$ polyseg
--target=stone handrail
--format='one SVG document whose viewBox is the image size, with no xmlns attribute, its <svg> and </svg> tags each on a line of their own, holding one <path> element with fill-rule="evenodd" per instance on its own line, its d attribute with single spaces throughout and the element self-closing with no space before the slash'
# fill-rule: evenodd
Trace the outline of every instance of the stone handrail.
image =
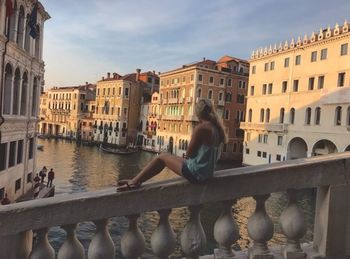
<svg viewBox="0 0 350 259">
<path fill-rule="evenodd" d="M 145 183 L 141 189 L 128 192 L 116 193 L 114 188 L 109 188 L 104 190 L 84 193 L 61 195 L 51 198 L 20 203 L 0 207 L 0 236 L 6 236 L 23 233 L 29 230 L 36 230 L 40 240 L 44 243 L 47 238 L 47 229 L 53 226 L 63 226 L 68 233 L 74 233 L 75 225 L 80 222 L 89 221 L 94 221 L 97 227 L 97 234 L 109 239 L 106 233 L 107 219 L 118 216 L 128 216 L 130 224 L 129 230 L 132 236 L 129 240 L 140 242 L 140 234 L 136 224 L 137 217 L 131 216 L 150 211 L 158 211 L 165 220 L 163 224 L 167 225 L 167 211 L 178 207 L 189 206 L 191 213 L 191 218 L 188 224 L 198 227 L 197 232 L 202 234 L 197 206 L 205 203 L 225 201 L 231 201 L 236 198 L 253 196 L 257 203 L 257 209 L 251 218 L 268 217 L 264 208 L 264 204 L 270 193 L 308 188 L 331 186 L 347 186 L 350 178 L 350 153 L 340 153 L 338 154 L 290 161 L 279 163 L 218 171 L 213 179 L 207 182 L 193 185 L 182 179 L 171 180 L 149 183 Z M 254 242 L 250 258 L 259 258 L 254 255 L 266 253 L 267 249 L 266 242 L 270 239 L 260 240 L 254 231 L 253 223 L 248 223 L 248 231 Z M 215 226 L 214 231 L 219 245 L 226 244 L 227 240 L 220 242 L 220 230 L 216 234 L 215 229 L 220 229 L 220 223 L 227 227 L 227 221 L 229 217 L 231 203 L 226 206 L 226 212 Z M 288 213 L 295 213 L 293 200 L 290 194 L 290 204 L 286 213 L 281 220 L 288 223 Z M 191 254 L 191 248 L 186 252 L 187 233 L 181 243 L 186 256 Z M 320 251 L 325 247 L 323 239 L 317 244 Z M 317 236 L 325 235 L 324 231 L 315 229 Z M 319 210 L 324 210 L 329 207 L 323 205 Z M 297 245 L 291 251 L 299 251 Z M 269 233 L 264 233 L 263 237 L 268 237 Z M 314 219 L 318 222 L 325 219 Z M 91 255 L 87 258 L 98 258 Z M 265 212 L 260 215 L 257 211 Z M 95 244 L 93 239 L 90 246 Z M 301 216 L 297 212 L 297 219 Z M 51 253 L 48 247 L 47 254 Z M 130 255 L 128 258 L 137 258 Z M 171 238 L 171 233 L 166 235 Z M 186 258 L 198 258 L 189 256 Z M 29 258 L 40 258 L 33 256 Z"/>
</svg>

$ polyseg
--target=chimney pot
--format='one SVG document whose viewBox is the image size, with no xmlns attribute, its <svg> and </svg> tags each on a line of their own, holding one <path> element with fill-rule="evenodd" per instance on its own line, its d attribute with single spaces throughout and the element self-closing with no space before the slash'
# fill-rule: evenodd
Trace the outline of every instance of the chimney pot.
<svg viewBox="0 0 350 259">
<path fill-rule="evenodd" d="M 102 81 L 106 78 L 102 77 Z"/>
<path fill-rule="evenodd" d="M 136 69 L 136 81 L 139 81 L 140 73 L 141 73 L 141 69 Z"/>
<path fill-rule="evenodd" d="M 205 59 L 207 58 L 203 57 L 203 61 L 207 60 Z"/>
<path fill-rule="evenodd" d="M 110 76 L 110 72 L 107 73 L 107 77 L 109 80 Z"/>
</svg>

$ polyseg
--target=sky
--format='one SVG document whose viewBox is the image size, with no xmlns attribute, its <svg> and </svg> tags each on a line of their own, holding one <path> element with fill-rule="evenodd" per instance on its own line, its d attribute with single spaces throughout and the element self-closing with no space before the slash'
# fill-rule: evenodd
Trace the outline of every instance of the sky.
<svg viewBox="0 0 350 259">
<path fill-rule="evenodd" d="M 40 0 L 52 18 L 45 23 L 44 39 L 45 87 L 81 85 L 86 82 L 95 83 L 109 72 L 123 74 L 132 73 L 138 68 L 147 71 L 163 72 L 206 58 L 216 60 L 222 56 L 228 55 L 248 60 L 253 50 L 293 38 L 316 32 L 322 27 L 334 27 L 335 23 L 343 24 L 345 19 L 350 20 L 350 0 L 203 0 Z"/>
</svg>

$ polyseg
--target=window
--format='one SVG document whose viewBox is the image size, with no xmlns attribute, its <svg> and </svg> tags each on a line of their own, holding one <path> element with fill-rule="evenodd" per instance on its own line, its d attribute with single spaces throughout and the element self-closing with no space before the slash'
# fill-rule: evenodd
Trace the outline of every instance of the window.
<svg viewBox="0 0 350 259">
<path fill-rule="evenodd" d="M 260 122 L 264 122 L 264 109 L 261 109 L 260 112 Z"/>
<path fill-rule="evenodd" d="M 253 96 L 254 96 L 254 86 L 251 86 L 250 89 L 250 95 Z"/>
<path fill-rule="evenodd" d="M 261 151 L 257 151 L 257 156 L 260 157 L 261 157 Z"/>
<path fill-rule="evenodd" d="M 289 67 L 289 63 L 290 59 L 289 57 L 287 58 L 285 58 L 284 62 L 284 66 L 285 68 Z"/>
<path fill-rule="evenodd" d="M 345 82 L 345 73 L 343 72 L 344 73 L 339 73 L 338 76 L 338 87 L 343 87 Z"/>
<path fill-rule="evenodd" d="M 251 122 L 252 120 L 252 109 L 249 109 L 248 116 L 248 122 Z"/>
<path fill-rule="evenodd" d="M 34 150 L 34 138 L 30 138 L 29 145 L 29 152 L 28 159 L 32 159 L 33 158 Z"/>
<path fill-rule="evenodd" d="M 269 64 L 269 63 L 265 63 L 264 68 L 265 73 L 267 70 L 268 72 Z"/>
<path fill-rule="evenodd" d="M 266 95 L 267 89 L 267 84 L 263 84 L 262 93 L 264 95 Z"/>
<path fill-rule="evenodd" d="M 203 77 L 200 73 L 198 76 L 198 81 L 202 82 L 203 81 Z"/>
<path fill-rule="evenodd" d="M 21 181 L 20 177 L 17 181 L 16 179 L 15 186 L 15 191 L 16 193 L 19 189 L 20 191 L 21 185 Z"/>
<path fill-rule="evenodd" d="M 227 81 L 227 86 L 232 86 L 232 79 L 230 77 Z"/>
<path fill-rule="evenodd" d="M 279 123 L 284 123 L 284 116 L 285 112 L 284 108 L 281 108 L 280 110 L 280 114 Z"/>
<path fill-rule="evenodd" d="M 266 133 L 263 137 L 263 143 L 267 144 L 268 140 L 268 136 Z"/>
<path fill-rule="evenodd" d="M 227 108 L 225 111 L 225 119 L 228 120 L 229 118 L 229 111 Z"/>
<path fill-rule="evenodd" d="M 265 122 L 268 123 L 270 122 L 270 109 L 269 108 L 267 109 L 266 110 Z"/>
<path fill-rule="evenodd" d="M 201 92 L 202 92 L 200 87 L 197 91 L 197 97 L 200 98 L 201 96 Z"/>
<path fill-rule="evenodd" d="M 10 142 L 9 159 L 9 166 L 8 166 L 9 168 L 14 166 L 16 163 L 16 141 L 12 141 L 14 142 Z"/>
<path fill-rule="evenodd" d="M 310 80 L 309 81 L 308 90 L 313 90 L 314 89 L 314 85 L 315 79 L 316 78 L 312 77 L 308 79 Z"/>
<path fill-rule="evenodd" d="M 327 49 L 322 49 L 321 51 L 321 55 L 320 59 L 322 60 L 326 60 L 327 58 Z"/>
<path fill-rule="evenodd" d="M 293 108 L 291 108 L 290 113 L 289 123 L 292 124 L 294 124 L 295 116 L 295 109 Z"/>
<path fill-rule="evenodd" d="M 317 51 L 313 51 L 311 54 L 311 62 L 316 62 L 317 60 Z"/>
<path fill-rule="evenodd" d="M 125 90 L 124 94 L 125 98 L 129 98 L 129 88 L 125 88 Z"/>
<path fill-rule="evenodd" d="M 318 79 L 318 89 L 323 89 L 324 85 L 324 81 L 325 77 L 323 76 L 319 76 Z"/>
<path fill-rule="evenodd" d="M 301 55 L 297 55 L 295 61 L 295 65 L 300 65 L 301 63 Z"/>
<path fill-rule="evenodd" d="M 249 148 L 246 148 L 246 154 L 249 154 L 250 152 Z"/>
<path fill-rule="evenodd" d="M 262 157 L 265 158 L 267 157 L 267 153 L 265 152 L 263 152 Z"/>
<path fill-rule="evenodd" d="M 315 125 L 320 125 L 321 110 L 320 106 L 319 108 L 318 106 L 315 110 Z"/>
<path fill-rule="evenodd" d="M 293 83 L 293 92 L 298 92 L 298 90 L 299 80 L 294 80 Z"/>
<path fill-rule="evenodd" d="M 348 53 L 348 43 L 344 43 L 346 44 L 342 44 L 341 47 L 341 56 L 347 55 Z"/>
<path fill-rule="evenodd" d="M 18 142 L 17 151 L 17 164 L 18 164 L 22 163 L 23 159 L 23 142 L 24 142 L 23 140 L 19 140 Z"/>
<path fill-rule="evenodd" d="M 7 152 L 7 143 L 1 143 L 0 146 L 0 171 L 4 171 L 2 170 L 6 169 Z"/>
<path fill-rule="evenodd" d="M 310 125 L 311 121 L 311 108 L 307 108 L 306 110 L 305 119 L 305 123 L 306 125 Z"/>
<path fill-rule="evenodd" d="M 4 197 L 5 192 L 5 188 L 1 188 L 0 191 L 0 199 L 1 201 Z"/>
<path fill-rule="evenodd" d="M 275 66 L 275 62 L 273 60 L 270 64 L 270 70 L 274 70 Z"/>
<path fill-rule="evenodd" d="M 256 66 L 254 66 L 256 65 L 252 66 L 252 74 L 256 74 Z"/>
<path fill-rule="evenodd" d="M 210 84 L 213 84 L 214 82 L 214 77 L 210 76 L 209 81 Z"/>
<path fill-rule="evenodd" d="M 251 133 L 249 132 L 247 132 L 246 137 L 246 141 L 250 141 L 251 139 Z"/>
<path fill-rule="evenodd" d="M 277 145 L 282 146 L 283 138 L 283 136 L 278 136 L 277 143 Z"/>
<path fill-rule="evenodd" d="M 262 141 L 263 136 L 264 135 L 260 134 L 258 136 L 258 143 L 261 143 Z"/>
<path fill-rule="evenodd" d="M 220 85 L 224 85 L 224 79 L 222 77 L 220 80 Z"/>
<path fill-rule="evenodd" d="M 341 125 L 342 109 L 342 107 L 338 106 L 337 108 L 336 106 L 335 115 L 335 125 Z"/>
<path fill-rule="evenodd" d="M 276 155 L 276 161 L 281 161 L 281 155 Z"/>
<path fill-rule="evenodd" d="M 213 97 L 213 91 L 211 90 L 209 90 L 208 95 L 208 99 L 212 99 Z"/>
<path fill-rule="evenodd" d="M 282 84 L 282 93 L 286 93 L 287 89 L 287 81 L 283 81 Z"/>
<path fill-rule="evenodd" d="M 32 181 L 32 173 L 28 173 L 30 174 L 27 174 L 27 183 L 31 183 Z"/>
<path fill-rule="evenodd" d="M 268 86 L 268 94 L 272 94 L 272 88 L 273 84 L 271 82 Z"/>
<path fill-rule="evenodd" d="M 347 121 L 346 124 L 347 122 L 347 126 L 350 126 L 350 105 L 347 109 Z"/>
</svg>

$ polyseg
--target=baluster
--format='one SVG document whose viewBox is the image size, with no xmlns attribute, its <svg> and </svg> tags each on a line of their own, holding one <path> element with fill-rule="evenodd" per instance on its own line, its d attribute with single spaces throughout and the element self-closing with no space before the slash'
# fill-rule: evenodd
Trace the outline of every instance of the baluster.
<svg viewBox="0 0 350 259">
<path fill-rule="evenodd" d="M 271 239 L 273 235 L 274 230 L 274 226 L 272 221 L 266 212 L 265 205 L 265 201 L 269 198 L 270 194 L 265 195 L 261 195 L 252 197 L 256 200 L 256 207 L 255 211 L 248 221 L 248 231 L 249 237 L 253 240 L 253 244 L 248 251 L 249 259 L 262 259 L 260 258 L 272 259 L 273 257 L 267 246 L 267 241 Z"/>
<path fill-rule="evenodd" d="M 33 237 L 33 233 L 30 229 L 29 231 L 25 231 L 20 233 L 19 236 L 19 245 L 17 249 L 18 249 L 18 258 L 28 258 L 31 250 L 32 252 Z"/>
<path fill-rule="evenodd" d="M 151 243 L 152 249 L 157 258 L 161 259 L 165 259 L 169 258 L 169 255 L 172 254 L 175 248 L 176 242 L 175 235 L 169 223 L 168 217 L 171 212 L 171 210 L 160 210 L 162 211 L 158 211 L 158 212 L 160 216 L 159 223 L 151 238 Z"/>
<path fill-rule="evenodd" d="M 206 245 L 206 236 L 200 221 L 200 212 L 203 206 L 195 206 L 189 207 L 190 213 L 190 218 L 185 227 L 181 235 L 181 247 L 187 259 L 197 259 L 202 251 Z"/>
<path fill-rule="evenodd" d="M 44 228 L 36 231 L 37 237 L 36 236 L 37 239 L 33 249 L 29 256 L 29 259 L 53 259 L 55 258 L 55 254 L 54 250 L 50 244 L 48 240 L 48 228 Z"/>
<path fill-rule="evenodd" d="M 280 220 L 282 231 L 286 235 L 287 239 L 287 244 L 283 250 L 283 254 L 285 259 L 300 258 L 306 258 L 306 254 L 302 251 L 299 240 L 305 235 L 306 231 L 306 226 L 303 214 L 298 205 L 297 200 L 298 199 L 297 190 L 291 189 L 287 191 L 289 198 L 289 202 L 287 207 L 281 215 Z"/>
<path fill-rule="evenodd" d="M 71 224 L 73 225 L 66 225 L 61 227 L 66 231 L 67 235 L 65 242 L 63 244 L 60 249 L 58 253 L 58 259 L 85 259 L 84 249 L 82 245 L 76 236 L 75 231 L 77 225 L 75 224 Z"/>
<path fill-rule="evenodd" d="M 103 220 L 93 221 L 96 226 L 96 232 L 89 246 L 88 253 L 88 259 L 114 259 L 115 255 L 115 247 L 112 239 L 108 230 L 108 219 L 101 219 Z"/>
<path fill-rule="evenodd" d="M 137 222 L 139 215 L 131 215 L 126 217 L 129 219 L 129 226 L 128 231 L 123 234 L 121 241 L 121 249 L 122 253 L 126 258 L 133 259 L 139 258 L 144 252 L 145 250 L 145 241 L 144 237 L 142 233 L 138 227 Z"/>
<path fill-rule="evenodd" d="M 214 237 L 218 244 L 219 248 L 214 250 L 215 258 L 236 258 L 232 250 L 232 246 L 239 238 L 239 232 L 237 224 L 232 215 L 232 207 L 233 201 L 223 201 L 223 209 L 221 214 L 215 223 L 214 228 Z"/>
</svg>

